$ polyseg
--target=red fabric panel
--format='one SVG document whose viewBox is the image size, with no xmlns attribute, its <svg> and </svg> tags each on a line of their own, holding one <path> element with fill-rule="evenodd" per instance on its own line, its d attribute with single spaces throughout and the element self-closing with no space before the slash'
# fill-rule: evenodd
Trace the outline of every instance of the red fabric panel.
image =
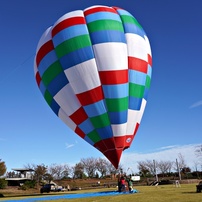
<svg viewBox="0 0 202 202">
<path fill-rule="evenodd" d="M 145 73 L 147 73 L 147 69 L 148 63 L 145 61 L 138 58 L 128 56 L 130 57 L 128 57 L 128 61 L 129 65 L 128 63 L 128 68 L 131 69 L 139 71 Z"/>
<path fill-rule="evenodd" d="M 115 70 L 113 71 L 100 71 L 99 74 L 102 85 L 121 84 L 126 83 L 128 83 L 128 70 L 119 70 L 115 71 Z"/>
<path fill-rule="evenodd" d="M 52 31 L 52 37 L 53 37 L 59 32 L 64 29 L 74 25 L 82 24 L 86 24 L 86 22 L 84 18 L 85 17 L 73 17 L 62 21 L 55 26 Z"/>
<path fill-rule="evenodd" d="M 85 16 L 98 12 L 104 12 L 102 11 L 107 12 L 117 13 L 115 10 L 109 7 L 96 7 L 85 11 L 84 14 Z"/>
<path fill-rule="evenodd" d="M 108 158 L 108 159 L 114 166 L 117 170 L 119 163 L 122 153 L 123 150 L 122 149 L 118 150 L 120 149 L 117 150 L 115 149 L 113 150 L 109 150 L 103 154 Z"/>
<path fill-rule="evenodd" d="M 37 84 L 39 87 L 41 80 L 41 76 L 40 78 L 39 72 L 37 72 L 35 77 L 36 79 Z"/>
<path fill-rule="evenodd" d="M 152 59 L 151 55 L 148 54 L 148 63 L 151 67 L 152 65 Z"/>
<path fill-rule="evenodd" d="M 38 68 L 40 62 L 46 54 L 53 50 L 54 48 L 52 40 L 49 41 L 42 45 L 38 52 L 37 51 L 36 60 L 36 64 Z"/>
<path fill-rule="evenodd" d="M 83 107 L 81 107 L 71 115 L 70 118 L 76 125 L 78 125 L 84 121 L 88 118 L 87 115 L 84 110 Z"/>
<path fill-rule="evenodd" d="M 76 95 L 80 102 L 82 106 L 88 105 L 99 101 L 102 100 L 103 100 L 104 96 L 103 97 L 103 92 L 101 86 L 99 86 L 91 90 L 81 93 Z"/>
<path fill-rule="evenodd" d="M 85 133 L 78 127 L 76 127 L 75 132 L 77 134 L 82 138 L 84 139 L 85 137 Z"/>
</svg>

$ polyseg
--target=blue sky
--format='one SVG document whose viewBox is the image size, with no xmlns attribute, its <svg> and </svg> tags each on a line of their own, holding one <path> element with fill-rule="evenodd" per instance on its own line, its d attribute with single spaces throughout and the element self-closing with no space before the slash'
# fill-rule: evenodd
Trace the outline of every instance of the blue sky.
<svg viewBox="0 0 202 202">
<path fill-rule="evenodd" d="M 0 67 L 1 71 L 0 82 L 0 157 L 6 164 L 9 172 L 12 168 L 19 168 L 31 163 L 49 165 L 53 163 L 66 163 L 71 165 L 79 162 L 81 158 L 96 157 L 104 157 L 101 153 L 73 133 L 51 110 L 44 100 L 35 82 L 33 66 L 34 56 L 38 42 L 43 32 L 59 18 L 66 13 L 74 10 L 83 9 L 93 5 L 120 6 L 135 16 L 146 32 L 151 44 L 153 60 L 153 70 L 151 87 L 146 109 L 138 132 L 130 148 L 122 153 L 121 164 L 126 165 L 130 163 L 135 171 L 137 161 L 156 158 L 163 159 L 166 154 L 169 159 L 174 161 L 177 157 L 178 153 L 182 153 L 190 166 L 195 159 L 194 152 L 195 146 L 202 143 L 202 95 L 201 91 L 202 81 L 201 77 L 202 71 L 201 61 L 202 55 L 202 26 L 201 22 L 202 16 L 201 8 L 202 2 L 198 0 L 179 1 L 171 0 L 100 0 L 76 0 L 72 1 L 62 0 L 50 0 L 32 1 L 20 0 L 16 1 L 9 0 L 0 2 L 0 21 L 1 27 L 0 34 Z"/>
</svg>

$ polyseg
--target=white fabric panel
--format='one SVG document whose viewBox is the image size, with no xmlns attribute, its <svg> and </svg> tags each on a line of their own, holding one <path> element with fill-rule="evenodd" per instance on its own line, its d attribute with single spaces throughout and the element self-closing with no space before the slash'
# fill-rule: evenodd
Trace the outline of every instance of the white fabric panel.
<svg viewBox="0 0 202 202">
<path fill-rule="evenodd" d="M 102 43 L 94 45 L 93 44 L 93 48 L 97 65 L 99 71 L 113 70 L 117 70 L 128 69 L 127 45 L 123 43 L 118 43 L 112 42 L 114 43 Z"/>
<path fill-rule="evenodd" d="M 43 47 L 43 43 L 44 44 L 50 40 L 52 39 L 51 33 L 52 29 L 52 26 L 50 27 L 44 32 L 39 41 L 37 46 L 36 53 L 38 52 L 42 45 Z"/>
<path fill-rule="evenodd" d="M 134 132 L 136 125 L 136 123 L 140 123 L 138 121 L 139 111 L 135 110 L 128 110 L 128 119 L 127 124 L 128 122 L 127 126 L 127 130 L 126 134 L 128 135 L 132 135 Z"/>
<path fill-rule="evenodd" d="M 60 109 L 58 113 L 58 117 L 70 128 L 74 131 L 75 131 L 76 127 L 76 125 L 67 115 L 60 107 Z"/>
<path fill-rule="evenodd" d="M 38 71 L 38 69 L 36 63 L 36 57 L 35 55 L 34 62 L 34 73 L 35 77 Z"/>
<path fill-rule="evenodd" d="M 149 40 L 147 37 L 148 36 L 144 36 L 146 44 L 148 54 L 151 56 L 152 56 L 151 48 Z"/>
<path fill-rule="evenodd" d="M 76 95 L 77 94 L 81 93 L 95 88 L 101 85 L 97 69 L 95 61 L 95 59 L 92 59 L 85 62 L 81 63 L 66 70 L 65 69 L 65 73 Z"/>
<path fill-rule="evenodd" d="M 148 55 L 147 45 L 146 41 L 140 36 L 135 34 L 129 34 L 131 33 L 127 34 L 126 35 L 126 39 L 128 47 L 128 56 L 130 56 L 141 59 L 145 61 L 148 61 L 148 58 L 147 53 Z"/>
<path fill-rule="evenodd" d="M 59 104 L 58 105 L 65 111 L 63 112 L 67 114 L 67 116 L 70 116 L 72 114 L 81 107 L 80 103 L 79 102 L 70 85 L 71 84 L 68 84 L 62 88 L 54 97 L 55 101 Z"/>
<path fill-rule="evenodd" d="M 53 27 L 54 27 L 61 22 L 66 19 L 74 17 L 84 17 L 83 12 L 82 10 L 77 10 L 75 11 L 74 11 L 67 13 L 58 19 L 55 23 Z"/>
<path fill-rule="evenodd" d="M 127 123 L 123 123 L 125 124 L 113 124 L 111 125 L 113 133 L 113 136 L 116 137 L 121 136 L 125 136 L 126 135 Z"/>
<path fill-rule="evenodd" d="M 142 99 L 142 101 L 141 108 L 140 108 L 137 122 L 140 123 L 145 109 L 147 101 L 144 99 Z"/>
<path fill-rule="evenodd" d="M 129 108 L 128 113 L 128 119 L 127 123 L 128 123 L 127 127 L 127 131 L 126 134 L 131 135 L 133 134 L 136 126 L 136 123 L 139 123 L 140 124 L 144 111 L 144 110 L 146 106 L 146 101 L 144 98 L 142 101 L 141 107 L 139 111 L 135 110 L 130 110 Z"/>
</svg>

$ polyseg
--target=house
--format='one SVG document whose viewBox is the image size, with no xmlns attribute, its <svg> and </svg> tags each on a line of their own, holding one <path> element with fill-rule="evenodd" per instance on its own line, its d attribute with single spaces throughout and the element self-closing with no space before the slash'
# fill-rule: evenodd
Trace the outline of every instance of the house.
<svg viewBox="0 0 202 202">
<path fill-rule="evenodd" d="M 33 178 L 33 171 L 34 171 L 33 169 L 25 168 L 21 168 L 17 169 L 13 169 L 12 168 L 13 172 L 9 172 L 6 174 L 6 178 L 4 179 L 8 182 L 8 186 L 21 186 L 25 181 L 32 180 Z"/>
</svg>

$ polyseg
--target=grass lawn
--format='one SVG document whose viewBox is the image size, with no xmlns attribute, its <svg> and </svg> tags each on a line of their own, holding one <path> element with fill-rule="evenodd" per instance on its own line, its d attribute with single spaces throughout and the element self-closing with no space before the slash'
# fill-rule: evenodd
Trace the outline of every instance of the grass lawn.
<svg viewBox="0 0 202 202">
<path fill-rule="evenodd" d="M 160 202 L 202 202 L 202 193 L 196 193 L 196 184 L 182 184 L 181 187 L 177 188 L 172 185 L 162 185 L 157 187 L 151 186 L 139 186 L 135 187 L 139 192 L 140 193 L 130 194 L 123 194 L 111 196 L 93 197 L 88 198 L 68 199 L 51 200 L 51 202 L 107 202 Z M 81 190 L 81 191 L 70 192 L 64 193 L 62 194 L 73 194 L 80 193 L 93 192 L 93 190 L 88 190 L 90 191 Z M 8 198 L 7 197 L 0 199 L 1 200 L 16 200 L 16 202 L 21 199 L 22 199 L 22 197 L 16 197 Z M 110 188 L 106 189 L 104 189 L 94 190 L 95 192 L 106 191 L 114 191 L 114 189 Z M 30 196 L 28 197 L 23 197 L 23 198 L 27 198 L 32 197 Z M 36 196 L 35 200 L 37 201 L 37 197 Z M 43 194 L 43 196 L 46 196 L 46 194 Z M 42 200 L 44 201 L 42 202 L 48 202 L 46 201 Z M 51 195 L 47 194 L 47 196 Z"/>
</svg>

